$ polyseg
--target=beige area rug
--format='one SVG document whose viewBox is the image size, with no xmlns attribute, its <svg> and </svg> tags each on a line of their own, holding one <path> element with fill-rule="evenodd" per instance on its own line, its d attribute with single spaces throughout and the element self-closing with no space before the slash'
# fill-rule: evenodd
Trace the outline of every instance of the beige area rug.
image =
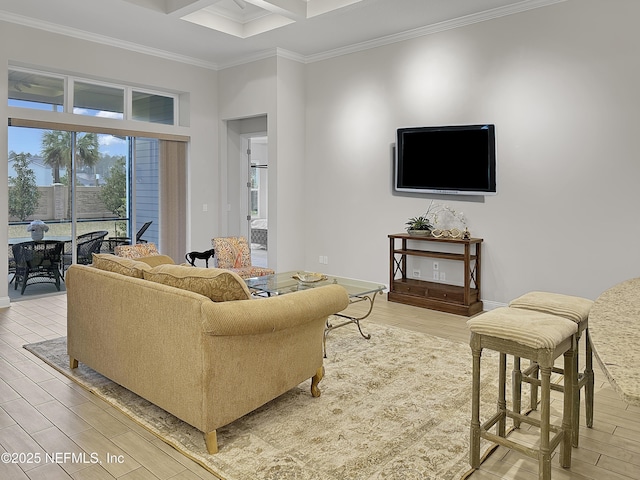
<svg viewBox="0 0 640 480">
<path fill-rule="evenodd" d="M 318 399 L 309 395 L 310 381 L 302 384 L 242 418 L 218 430 L 219 454 L 207 454 L 202 433 L 83 365 L 73 371 L 69 370 L 65 337 L 24 347 L 67 376 L 122 411 L 162 439 L 224 480 L 437 480 L 460 479 L 469 471 L 468 454 L 471 390 L 471 353 L 468 345 L 398 328 L 367 324 L 366 329 L 372 336 L 371 340 L 362 339 L 353 325 L 332 331 L 327 340 L 328 357 L 325 361 L 326 376 L 321 383 L 322 395 Z M 487 350 L 483 355 L 482 413 L 495 413 L 497 357 Z"/>
</svg>

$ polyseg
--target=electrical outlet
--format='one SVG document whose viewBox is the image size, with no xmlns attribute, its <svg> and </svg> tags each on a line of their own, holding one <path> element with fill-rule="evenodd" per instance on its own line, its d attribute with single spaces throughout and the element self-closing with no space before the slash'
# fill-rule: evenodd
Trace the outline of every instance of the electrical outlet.
<svg viewBox="0 0 640 480">
<path fill-rule="evenodd" d="M 413 269 L 413 277 L 415 278 L 419 278 L 421 277 L 421 273 L 420 270 L 415 269 L 414 271 Z"/>
<path fill-rule="evenodd" d="M 433 273 L 433 280 L 439 280 L 439 272 L 434 270 Z"/>
<path fill-rule="evenodd" d="M 321 254 L 319 257 L 319 260 L 318 260 L 320 264 L 323 264 L 323 257 Z"/>
<path fill-rule="evenodd" d="M 440 279 L 441 281 L 445 281 L 446 279 L 446 273 L 443 271 L 441 271 L 440 274 Z"/>
<path fill-rule="evenodd" d="M 439 270 L 439 263 L 435 261 L 433 263 L 433 270 Z"/>
</svg>

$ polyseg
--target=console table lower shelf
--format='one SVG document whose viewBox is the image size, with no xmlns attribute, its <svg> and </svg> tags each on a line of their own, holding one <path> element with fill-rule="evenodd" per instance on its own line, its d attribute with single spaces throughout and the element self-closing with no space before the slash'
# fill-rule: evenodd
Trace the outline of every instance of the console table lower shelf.
<svg viewBox="0 0 640 480">
<path fill-rule="evenodd" d="M 459 315 L 470 316 L 480 313 L 483 309 L 483 302 L 479 300 L 478 289 L 474 288 L 469 288 L 469 302 L 465 305 L 465 287 L 407 278 L 405 279 L 394 279 L 392 287 L 388 293 L 388 301 L 397 302 Z"/>
</svg>

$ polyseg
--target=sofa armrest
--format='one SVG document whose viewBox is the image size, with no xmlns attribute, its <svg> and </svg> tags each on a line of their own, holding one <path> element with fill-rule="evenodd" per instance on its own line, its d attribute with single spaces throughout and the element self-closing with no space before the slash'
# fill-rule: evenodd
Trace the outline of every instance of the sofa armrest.
<svg viewBox="0 0 640 480">
<path fill-rule="evenodd" d="M 207 334 L 217 336 L 250 335 L 262 334 L 290 328 L 316 320 L 321 317 L 327 317 L 343 310 L 348 306 L 349 300 L 347 292 L 341 285 L 329 285 L 316 288 L 268 298 L 246 301 L 213 302 L 203 305 L 205 316 L 203 324 L 203 331 Z"/>
</svg>

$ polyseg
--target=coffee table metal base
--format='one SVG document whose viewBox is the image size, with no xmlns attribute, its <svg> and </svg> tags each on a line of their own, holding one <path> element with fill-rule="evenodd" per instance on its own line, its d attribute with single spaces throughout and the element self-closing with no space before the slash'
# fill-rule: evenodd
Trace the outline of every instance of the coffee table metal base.
<svg viewBox="0 0 640 480">
<path fill-rule="evenodd" d="M 331 317 L 328 316 L 324 333 L 323 346 L 324 357 L 327 358 L 326 340 L 329 333 L 334 329 L 342 327 L 346 325 L 355 324 L 363 338 L 369 340 L 372 336 L 369 334 L 365 334 L 362 329 L 360 321 L 365 319 L 371 314 L 375 300 L 377 294 L 382 294 L 382 291 L 377 292 L 373 292 L 370 294 L 359 296 L 354 296 L 350 297 L 350 304 L 358 303 L 364 301 L 369 301 L 369 306 L 368 310 L 364 315 L 357 317 L 350 316 L 343 313 L 337 313 L 332 316 L 339 317 L 346 320 L 337 324 L 332 324 L 330 321 Z"/>
</svg>

